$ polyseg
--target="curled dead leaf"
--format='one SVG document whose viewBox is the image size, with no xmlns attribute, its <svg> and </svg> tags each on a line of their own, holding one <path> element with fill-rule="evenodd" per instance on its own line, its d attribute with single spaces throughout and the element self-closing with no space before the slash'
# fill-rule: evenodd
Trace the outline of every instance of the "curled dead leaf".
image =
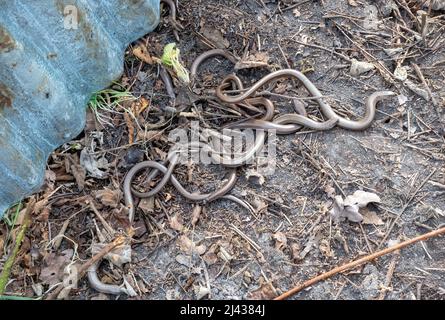
<svg viewBox="0 0 445 320">
<path fill-rule="evenodd" d="M 373 202 L 377 203 L 381 202 L 380 197 L 373 193 L 358 190 L 352 195 L 347 196 L 344 200 L 341 196 L 335 196 L 333 206 L 330 212 L 331 216 L 334 221 L 339 222 L 343 221 L 347 219 L 353 222 L 362 222 L 364 217 L 360 214 L 359 209 L 364 207 Z"/>
<path fill-rule="evenodd" d="M 374 64 L 366 62 L 358 61 L 356 59 L 352 59 L 351 61 L 350 74 L 353 76 L 357 76 L 367 72 L 371 70 L 375 69 L 375 68 Z"/>
<path fill-rule="evenodd" d="M 264 52 L 258 52 L 256 53 L 248 56 L 238 61 L 235 65 L 235 70 L 247 69 L 252 68 L 264 67 L 268 66 L 269 56 Z"/>
<path fill-rule="evenodd" d="M 276 294 L 274 288 L 271 283 L 266 283 L 259 288 L 247 294 L 247 299 L 252 300 L 270 300 L 276 297 Z"/>
<path fill-rule="evenodd" d="M 139 45 L 133 49 L 133 53 L 137 58 L 146 63 L 151 65 L 155 63 L 154 59 L 152 58 L 147 49 L 146 46 L 142 45 Z"/>
<path fill-rule="evenodd" d="M 192 226 L 195 226 L 199 219 L 203 208 L 199 205 L 197 205 L 193 208 L 192 215 L 192 222 L 191 220 Z"/>
<path fill-rule="evenodd" d="M 179 214 L 177 214 L 170 218 L 169 219 L 169 224 L 171 228 L 177 231 L 182 232 L 184 229 L 184 225 L 180 222 L 180 218 Z"/>
<path fill-rule="evenodd" d="M 96 199 L 100 201 L 103 205 L 110 207 L 115 208 L 119 205 L 122 195 L 122 192 L 119 190 L 112 190 L 108 188 L 103 188 L 105 189 L 96 191 L 95 195 Z"/>
<path fill-rule="evenodd" d="M 273 236 L 273 239 L 275 239 L 275 248 L 278 250 L 284 250 L 287 246 L 287 239 L 284 233 L 280 232 L 276 232 Z"/>
<path fill-rule="evenodd" d="M 45 284 L 52 286 L 62 281 L 64 274 L 64 268 L 69 264 L 74 253 L 73 249 L 68 249 L 63 251 L 62 251 L 60 255 L 57 255 L 54 253 L 49 254 L 45 259 L 45 263 L 47 266 L 41 269 L 40 280 Z"/>
<path fill-rule="evenodd" d="M 178 238 L 178 242 L 177 242 L 180 248 L 180 250 L 188 254 L 196 254 L 200 255 L 204 254 L 206 250 L 206 246 L 202 244 L 203 245 L 197 245 L 185 235 L 183 235 Z"/>
</svg>

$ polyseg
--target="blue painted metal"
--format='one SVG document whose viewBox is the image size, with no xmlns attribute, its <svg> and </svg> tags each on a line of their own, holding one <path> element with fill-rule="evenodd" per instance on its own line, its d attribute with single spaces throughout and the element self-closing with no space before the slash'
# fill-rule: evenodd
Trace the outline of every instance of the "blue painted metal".
<svg viewBox="0 0 445 320">
<path fill-rule="evenodd" d="M 0 0 L 0 218 L 8 207 L 34 192 L 38 191 L 43 181 L 47 158 L 54 149 L 77 136 L 85 125 L 86 106 L 92 93 L 104 88 L 120 76 L 123 70 L 124 51 L 128 44 L 153 30 L 159 22 L 160 0 Z"/>
</svg>

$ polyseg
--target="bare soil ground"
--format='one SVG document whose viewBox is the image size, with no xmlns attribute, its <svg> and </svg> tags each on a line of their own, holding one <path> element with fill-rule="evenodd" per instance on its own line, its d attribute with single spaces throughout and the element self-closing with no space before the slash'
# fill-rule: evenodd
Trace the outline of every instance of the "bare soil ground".
<svg viewBox="0 0 445 320">
<path fill-rule="evenodd" d="M 238 169 L 239 179 L 233 192 L 260 210 L 258 219 L 237 204 L 222 200 L 203 205 L 199 220 L 192 224 L 196 205 L 182 198 L 170 184 L 154 199 L 141 201 L 137 212 L 131 262 L 120 269 L 106 262 L 101 265 L 99 276 L 104 283 L 121 284 L 123 275 L 139 295 L 132 297 L 122 295 L 120 299 L 216 299 L 271 298 L 314 276 L 394 243 L 436 229 L 445 224 L 445 11 L 429 11 L 414 1 L 346 1 L 189 0 L 179 1 L 178 20 L 185 28 L 179 32 L 182 62 L 189 68 L 199 54 L 211 48 L 223 48 L 238 57 L 262 53 L 268 57 L 268 66 L 236 71 L 247 87 L 271 71 L 290 67 L 301 71 L 311 79 L 339 113 L 354 119 L 363 115 L 365 97 L 378 90 L 393 90 L 400 96 L 381 102 L 371 128 L 359 133 L 338 128 L 325 132 L 302 131 L 291 135 L 278 137 L 276 171 L 261 184 L 249 175 L 249 166 Z M 192 119 L 183 115 L 170 116 L 166 107 L 171 105 L 155 64 L 144 63 L 132 54 L 135 47 L 146 45 L 150 56 L 161 57 L 163 46 L 175 40 L 166 10 L 160 25 L 155 31 L 131 46 L 127 52 L 124 76 L 119 82 L 138 99 L 123 104 L 132 114 L 147 99 L 149 106 L 133 119 L 122 108 L 116 112 L 102 111 L 112 125 L 101 125 L 90 111 L 86 131 L 75 141 L 60 148 L 49 158 L 47 183 L 37 199 L 46 199 L 45 206 L 35 217 L 13 268 L 6 294 L 31 297 L 50 293 L 50 286 L 63 279 L 63 267 L 72 262 L 82 264 L 91 258 L 90 244 L 98 240 L 96 224 L 103 231 L 103 226 L 88 204 L 93 200 L 101 216 L 115 229 L 125 229 L 126 217 L 121 190 L 124 176 L 131 166 L 144 159 L 162 159 L 170 147 L 166 138 L 172 128 L 184 126 Z M 321 282 L 295 295 L 293 299 L 445 299 L 445 237 L 438 237 L 412 246 Z M 329 213 L 335 195 L 348 196 L 358 190 L 374 192 L 382 201 L 365 209 L 371 220 L 361 224 L 346 221 L 334 224 Z M 219 166 L 194 164 L 178 167 L 175 174 L 190 190 L 211 191 L 224 178 L 225 170 Z M 226 74 L 234 72 L 233 65 L 223 59 L 210 59 L 200 69 L 194 93 L 210 94 Z M 204 98 L 182 111 L 193 112 L 216 128 L 226 121 L 227 112 L 210 105 Z M 80 151 L 86 148 L 106 161 L 102 179 L 86 174 L 79 163 Z M 0 225 L 0 266 L 7 259 L 20 224 L 18 220 L 13 229 L 7 222 Z M 91 289 L 85 277 L 69 296 L 74 299 L 116 299 Z M 297 84 L 285 80 L 274 89 L 276 93 L 302 97 L 308 94 Z M 351 59 L 374 64 L 374 69 L 359 75 L 350 75 Z M 287 99 L 272 97 L 281 112 L 292 112 L 292 103 Z M 317 105 L 305 99 L 310 115 L 320 117 Z M 190 255 L 184 249 L 188 240 L 195 244 L 195 253 Z M 159 120 L 168 120 L 166 127 L 151 129 Z M 52 240 L 65 227 L 60 245 Z M 373 13 L 372 3 L 376 6 L 376 19 L 370 19 Z M 427 24 L 423 23 L 421 9 L 425 11 Z M 144 126 L 151 137 L 143 137 Z"/>
</svg>

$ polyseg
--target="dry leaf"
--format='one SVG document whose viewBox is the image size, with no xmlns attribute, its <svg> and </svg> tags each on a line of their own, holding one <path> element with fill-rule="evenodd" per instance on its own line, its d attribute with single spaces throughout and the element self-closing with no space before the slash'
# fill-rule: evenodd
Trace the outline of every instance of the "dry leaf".
<svg viewBox="0 0 445 320">
<path fill-rule="evenodd" d="M 196 295 L 197 300 L 200 300 L 206 296 L 210 294 L 210 290 L 207 287 L 203 286 L 195 286 L 194 289 L 194 291 Z"/>
<path fill-rule="evenodd" d="M 221 31 L 218 30 L 213 28 L 206 25 L 207 26 L 203 26 L 200 30 L 201 34 L 206 38 L 211 41 L 211 43 L 215 45 L 217 48 L 221 49 L 225 49 L 229 47 L 230 46 L 230 42 L 226 39 L 224 37 Z"/>
<path fill-rule="evenodd" d="M 301 16 L 301 12 L 297 9 L 299 8 L 296 8 L 292 10 L 294 17 L 300 17 Z"/>
<path fill-rule="evenodd" d="M 424 89 L 420 87 L 416 84 L 410 80 L 409 79 L 405 81 L 404 84 L 406 86 L 413 92 L 424 99 L 425 101 L 429 101 L 430 99 L 429 93 Z"/>
<path fill-rule="evenodd" d="M 377 214 L 373 211 L 365 209 L 363 209 L 361 213 L 363 217 L 363 219 L 362 223 L 364 224 L 383 225 L 384 225 L 384 223 L 381 218 L 377 216 Z"/>
<path fill-rule="evenodd" d="M 270 300 L 276 297 L 276 295 L 275 291 L 273 287 L 270 283 L 266 283 L 259 288 L 247 294 L 247 299 L 252 300 Z"/>
<path fill-rule="evenodd" d="M 71 248 L 66 250 L 62 251 L 60 255 L 57 255 L 54 253 L 49 254 L 45 259 L 45 263 L 47 266 L 41 269 L 40 277 L 39 277 L 42 282 L 51 286 L 55 285 L 63 280 L 64 273 L 64 269 L 71 261 L 74 252 Z"/>
<path fill-rule="evenodd" d="M 284 233 L 280 232 L 276 232 L 273 236 L 273 237 L 275 240 L 275 248 L 279 250 L 282 250 L 287 247 L 287 239 Z"/>
<path fill-rule="evenodd" d="M 200 255 L 204 254 L 206 250 L 206 246 L 204 245 L 197 245 L 186 236 L 184 235 L 183 235 L 178 238 L 179 249 L 188 254 L 196 254 Z"/>
<path fill-rule="evenodd" d="M 160 131 L 154 130 L 146 130 L 142 131 L 138 131 L 137 134 L 136 141 L 142 140 L 143 141 L 161 140 L 161 141 L 166 139 L 160 133 Z"/>
<path fill-rule="evenodd" d="M 370 203 L 372 202 L 376 203 L 380 203 L 381 201 L 380 197 L 374 193 L 362 191 L 363 190 L 356 190 L 353 195 L 347 196 L 344 201 L 344 205 L 347 206 L 352 205 L 356 205 L 360 208 L 364 207 Z"/>
<path fill-rule="evenodd" d="M 71 173 L 74 177 L 77 185 L 80 191 L 82 191 L 83 190 L 85 186 L 86 172 L 85 168 L 81 165 L 79 164 L 79 160 L 77 156 L 72 156 L 70 155 L 66 157 L 66 171 L 67 173 Z"/>
<path fill-rule="evenodd" d="M 260 186 L 264 184 L 265 180 L 264 176 L 261 174 L 256 170 L 252 168 L 246 169 L 245 176 L 248 181 Z"/>
<path fill-rule="evenodd" d="M 139 45 L 133 49 L 133 53 L 136 57 L 142 61 L 151 65 L 155 62 L 148 52 L 147 48 L 143 45 Z"/>
<path fill-rule="evenodd" d="M 128 112 L 124 112 L 124 117 L 125 121 L 128 131 L 128 144 L 132 145 L 134 141 L 135 131 L 135 126 L 134 126 L 132 117 L 130 116 Z"/>
<path fill-rule="evenodd" d="M 330 245 L 329 241 L 326 239 L 322 239 L 319 244 L 319 248 L 320 252 L 327 257 L 331 258 L 334 256 L 332 251 Z"/>
<path fill-rule="evenodd" d="M 179 214 L 177 214 L 175 215 L 169 219 L 169 224 L 171 228 L 177 231 L 181 232 L 184 230 L 184 226 L 183 225 L 180 221 L 180 217 Z"/>
<path fill-rule="evenodd" d="M 407 79 L 408 75 L 408 68 L 405 66 L 397 66 L 393 73 L 395 78 L 400 81 L 404 81 Z"/>
<path fill-rule="evenodd" d="M 259 215 L 265 214 L 267 212 L 268 204 L 265 202 L 259 199 L 255 199 L 252 201 L 252 205 L 255 210 L 255 213 Z"/>
<path fill-rule="evenodd" d="M 297 243 L 292 243 L 291 245 L 291 249 L 292 259 L 295 261 L 299 261 L 300 259 L 300 253 L 301 249 L 299 244 Z"/>
<path fill-rule="evenodd" d="M 351 61 L 350 74 L 353 76 L 357 76 L 367 72 L 371 70 L 375 69 L 375 68 L 374 64 L 366 62 L 358 61 L 356 59 L 352 59 Z"/>
<path fill-rule="evenodd" d="M 218 259 L 217 255 L 212 251 L 209 251 L 204 254 L 203 259 L 206 263 L 208 265 L 212 265 L 216 263 Z"/>
<path fill-rule="evenodd" d="M 348 0 L 348 4 L 354 7 L 357 7 L 358 5 L 356 1 L 354 0 Z"/>
<path fill-rule="evenodd" d="M 129 245 L 120 245 L 104 256 L 104 258 L 108 260 L 115 265 L 121 268 L 123 264 L 131 262 L 131 246 Z M 104 248 L 104 247 L 108 245 L 104 243 L 96 243 L 91 246 L 91 250 L 93 255 L 100 253 Z"/>
<path fill-rule="evenodd" d="M 268 66 L 269 56 L 264 52 L 258 52 L 253 55 L 250 55 L 238 61 L 235 65 L 235 70 L 247 69 L 251 68 L 264 67 Z"/>
<path fill-rule="evenodd" d="M 105 157 L 102 157 L 98 159 L 97 160 L 93 153 L 90 153 L 86 148 L 81 151 L 80 158 L 80 163 L 92 177 L 99 179 L 106 179 L 108 176 L 107 172 L 100 169 L 108 169 L 108 162 Z"/>
<path fill-rule="evenodd" d="M 202 206 L 198 205 L 197 205 L 193 208 L 192 215 L 192 222 L 191 220 L 192 226 L 195 226 L 199 219 L 202 211 Z"/>
<path fill-rule="evenodd" d="M 145 198 L 141 199 L 141 200 L 138 207 L 146 214 L 153 213 L 154 211 L 154 197 L 148 197 L 150 198 Z"/>
<path fill-rule="evenodd" d="M 143 97 L 140 97 L 137 101 L 133 102 L 132 106 L 131 107 L 132 112 L 135 116 L 137 118 L 149 105 L 149 101 Z"/>
<path fill-rule="evenodd" d="M 381 201 L 379 196 L 373 193 L 357 190 L 353 195 L 349 195 L 344 199 L 340 196 L 336 196 L 334 199 L 334 203 L 332 208 L 330 211 L 331 216 L 334 221 L 339 222 L 343 221 L 347 219 L 353 222 L 362 222 L 364 217 L 360 214 L 359 209 L 364 207 L 373 202 L 379 203 Z"/>
<path fill-rule="evenodd" d="M 110 207 L 115 208 L 119 205 L 121 198 L 122 194 L 120 190 L 112 190 L 108 188 L 103 188 L 105 189 L 96 191 L 95 196 L 103 205 Z"/>
<path fill-rule="evenodd" d="M 187 256 L 182 254 L 178 254 L 175 258 L 176 261 L 180 264 L 190 268 L 192 267 L 192 262 L 190 258 L 190 256 Z"/>
</svg>

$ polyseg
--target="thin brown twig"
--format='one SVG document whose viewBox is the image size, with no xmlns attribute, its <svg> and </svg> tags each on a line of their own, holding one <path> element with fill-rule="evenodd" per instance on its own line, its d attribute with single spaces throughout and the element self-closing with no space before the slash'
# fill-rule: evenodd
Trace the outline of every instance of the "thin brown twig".
<svg viewBox="0 0 445 320">
<path fill-rule="evenodd" d="M 275 298 L 273 300 L 283 300 L 288 298 L 296 294 L 304 289 L 309 287 L 321 281 L 329 278 L 337 274 L 353 268 L 370 261 L 385 255 L 401 249 L 412 244 L 432 238 L 445 233 L 445 227 L 441 228 L 405 241 L 393 246 L 379 251 L 359 259 L 337 267 L 331 270 L 313 278 L 299 285 Z"/>
</svg>

